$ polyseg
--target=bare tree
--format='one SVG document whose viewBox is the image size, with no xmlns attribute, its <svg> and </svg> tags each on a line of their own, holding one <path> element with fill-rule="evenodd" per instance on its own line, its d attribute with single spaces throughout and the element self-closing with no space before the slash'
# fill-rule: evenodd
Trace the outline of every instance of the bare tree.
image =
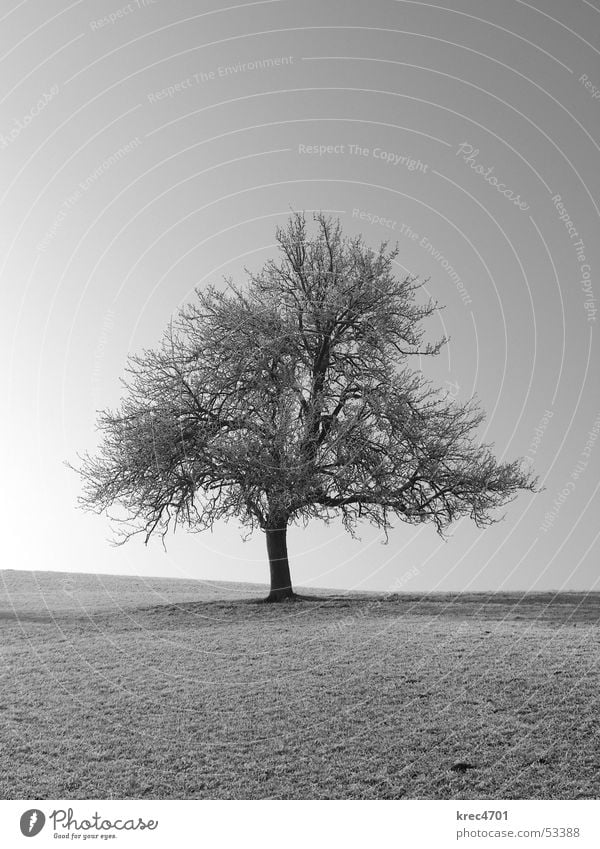
<svg viewBox="0 0 600 849">
<path fill-rule="evenodd" d="M 431 386 L 421 373 L 405 367 L 410 355 L 436 355 L 445 341 L 423 344 L 421 323 L 438 307 L 432 301 L 419 305 L 416 295 L 423 284 L 413 277 L 397 280 L 391 267 L 399 249 L 373 251 L 359 238 L 344 238 L 339 222 L 317 214 L 315 237 L 307 237 L 305 216 L 296 213 L 276 235 L 281 257 L 269 262 L 240 289 L 229 280 L 225 292 L 209 286 L 170 323 L 159 348 L 131 357 L 124 382 L 126 393 L 118 411 L 102 411 L 97 424 L 103 436 L 97 456 L 83 455 L 79 470 L 86 483 L 81 505 L 100 513 L 118 504 L 119 543 L 140 532 L 147 539 L 182 524 L 195 531 L 209 528 L 218 520 L 235 517 L 251 531 L 259 527 L 266 535 L 271 581 L 270 601 L 293 599 L 285 533 L 289 524 L 318 519 L 328 522 L 337 514 L 350 534 L 364 518 L 387 532 L 394 518 L 413 524 L 431 520 L 440 534 L 457 518 L 468 514 L 480 527 L 495 521 L 491 511 L 512 499 L 520 489 L 535 490 L 535 482 L 517 461 L 499 463 L 475 434 L 484 416 L 472 400 L 461 405 Z"/>
</svg>

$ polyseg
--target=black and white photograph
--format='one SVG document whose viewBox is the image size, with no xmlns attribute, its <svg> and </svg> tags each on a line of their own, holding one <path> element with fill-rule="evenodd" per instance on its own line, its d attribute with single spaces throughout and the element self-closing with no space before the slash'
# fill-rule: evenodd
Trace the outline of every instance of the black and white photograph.
<svg viewBox="0 0 600 849">
<path fill-rule="evenodd" d="M 526 846 L 543 843 L 582 848 L 600 845 L 600 394 L 597 322 L 600 256 L 600 5 L 598 0 L 90 0 L 0 0 L 0 308 L 3 380 L 0 595 L 0 846 L 119 839 L 120 846 L 291 845 Z"/>
</svg>

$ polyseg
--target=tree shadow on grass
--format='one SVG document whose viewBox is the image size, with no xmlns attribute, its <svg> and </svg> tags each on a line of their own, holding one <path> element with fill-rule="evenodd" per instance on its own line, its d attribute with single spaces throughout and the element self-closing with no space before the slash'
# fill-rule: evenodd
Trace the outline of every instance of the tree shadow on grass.
<svg viewBox="0 0 600 849">
<path fill-rule="evenodd" d="M 56 617 L 50 613 L 37 613 L 9 610 L 11 611 L 0 611 L 0 622 L 18 622 L 22 621 L 42 623 L 52 623 Z"/>
</svg>

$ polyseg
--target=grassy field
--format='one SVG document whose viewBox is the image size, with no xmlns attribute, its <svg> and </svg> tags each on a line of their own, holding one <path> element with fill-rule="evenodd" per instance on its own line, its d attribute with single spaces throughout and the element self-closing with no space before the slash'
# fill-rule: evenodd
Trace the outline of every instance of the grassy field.
<svg viewBox="0 0 600 849">
<path fill-rule="evenodd" d="M 283 606 L 256 604 L 265 589 L 249 585 L 0 570 L 0 796 L 5 799 L 85 798 L 598 798 L 600 794 L 600 594 L 372 596 L 322 594 L 322 599 Z M 463 773 L 450 769 L 458 761 L 474 766 Z"/>
</svg>

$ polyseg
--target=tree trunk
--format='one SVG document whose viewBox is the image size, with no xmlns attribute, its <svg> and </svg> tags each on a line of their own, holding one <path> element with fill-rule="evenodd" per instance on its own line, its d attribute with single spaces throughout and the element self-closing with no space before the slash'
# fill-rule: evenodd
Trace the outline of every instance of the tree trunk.
<svg viewBox="0 0 600 849">
<path fill-rule="evenodd" d="M 285 523 L 280 523 L 278 527 L 266 528 L 267 548 L 269 560 L 271 585 L 267 602 L 279 602 L 294 599 L 295 595 L 292 588 L 286 541 L 287 528 Z"/>
</svg>

